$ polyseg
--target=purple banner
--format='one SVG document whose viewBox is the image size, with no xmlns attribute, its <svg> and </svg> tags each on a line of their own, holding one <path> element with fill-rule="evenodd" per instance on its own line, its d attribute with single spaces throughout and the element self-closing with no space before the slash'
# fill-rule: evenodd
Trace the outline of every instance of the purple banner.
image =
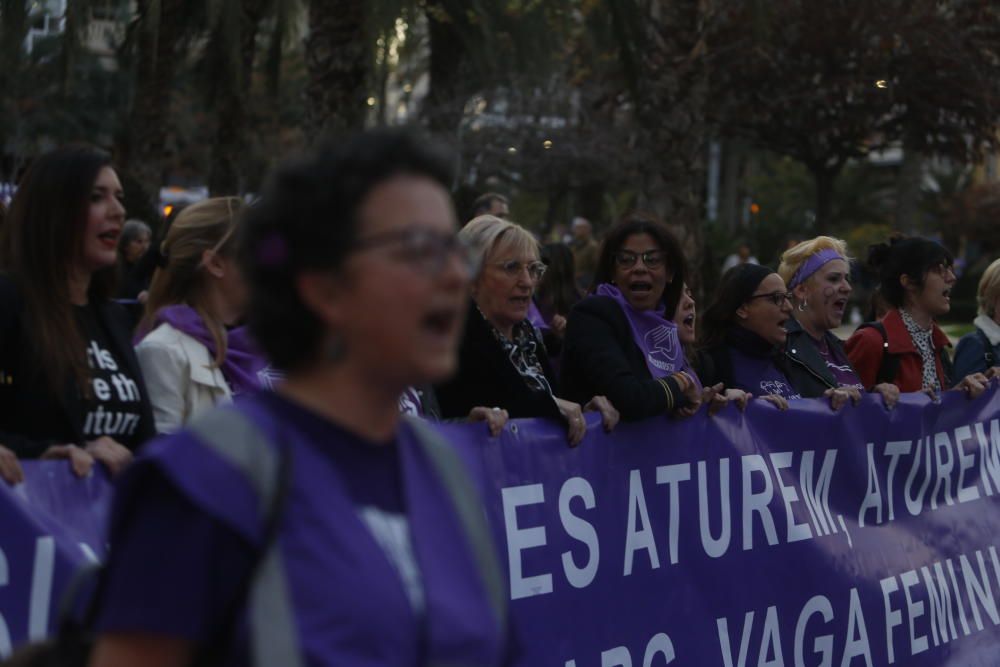
<svg viewBox="0 0 1000 667">
<path fill-rule="evenodd" d="M 26 481 L 13 487 L 0 481 L 0 657 L 9 656 L 11 648 L 29 639 L 38 640 L 48 636 L 53 627 L 61 597 L 78 568 L 85 563 L 98 561 L 107 552 L 104 544 L 105 520 L 110 508 L 111 486 L 105 473 L 96 468 L 88 478 L 78 479 L 72 474 L 67 461 L 22 461 Z"/>
<path fill-rule="evenodd" d="M 757 400 L 742 414 L 730 407 L 712 418 L 702 414 L 687 420 L 656 419 L 603 433 L 592 414 L 589 433 L 578 449 L 567 448 L 563 431 L 554 424 L 531 420 L 512 422 L 499 439 L 486 438 L 483 425 L 442 426 L 481 476 L 490 517 L 508 570 L 512 612 L 521 666 L 602 667 L 836 665 L 996 665 L 1000 644 L 1000 390 L 971 401 L 951 392 L 938 404 L 921 395 L 907 395 L 891 413 L 875 397 L 835 414 L 821 401 L 794 401 L 786 413 Z M 73 479 L 65 462 L 26 464 L 27 483 L 0 491 L 0 654 L 25 639 L 43 637 L 74 568 L 103 554 L 102 535 L 111 487 L 103 476 Z"/>
<path fill-rule="evenodd" d="M 821 400 L 796 400 L 785 414 L 758 400 L 742 415 L 732 407 L 713 417 L 702 414 L 688 420 L 655 419 L 604 434 L 595 424 L 579 448 L 567 449 L 563 431 L 550 424 L 523 421 L 496 440 L 476 442 L 466 452 L 482 469 L 487 486 L 488 512 L 509 569 L 513 616 L 523 655 L 518 664 L 569 667 L 847 665 L 1000 665 L 1000 392 L 994 389 L 974 402 L 951 392 L 938 404 L 921 395 L 909 395 L 890 413 L 875 396 L 835 414 Z"/>
</svg>

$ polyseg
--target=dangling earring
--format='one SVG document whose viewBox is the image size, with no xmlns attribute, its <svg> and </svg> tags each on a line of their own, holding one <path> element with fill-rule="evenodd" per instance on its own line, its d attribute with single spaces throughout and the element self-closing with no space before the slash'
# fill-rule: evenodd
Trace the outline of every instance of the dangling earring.
<svg viewBox="0 0 1000 667">
<path fill-rule="evenodd" d="M 804 312 L 808 309 L 808 305 L 807 300 L 803 300 L 798 306 L 798 310 L 801 312 Z"/>
</svg>

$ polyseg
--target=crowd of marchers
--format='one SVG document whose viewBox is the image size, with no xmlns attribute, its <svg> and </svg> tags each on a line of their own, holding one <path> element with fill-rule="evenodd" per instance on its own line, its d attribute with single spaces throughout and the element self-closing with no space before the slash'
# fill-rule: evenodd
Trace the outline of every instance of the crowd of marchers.
<svg viewBox="0 0 1000 667">
<path fill-rule="evenodd" d="M 480 422 L 495 437 L 515 418 L 548 418 L 563 424 L 569 445 L 578 446 L 588 432 L 584 412 L 598 411 L 603 427 L 660 416 L 683 419 L 763 400 L 779 414 L 799 399 L 823 399 L 831 410 L 849 410 L 866 393 L 875 393 L 890 411 L 903 393 L 960 391 L 973 400 L 995 382 L 1000 346 L 1000 259 L 989 265 L 978 286 L 979 315 L 955 351 L 936 322 L 949 313 L 955 277 L 952 253 L 932 239 L 897 237 L 873 246 L 864 261 L 878 277 L 879 310 L 844 343 L 836 335 L 851 299 L 852 261 L 844 241 L 822 235 L 790 246 L 776 270 L 736 256 L 700 318 L 682 245 L 655 213 L 631 211 L 596 240 L 587 220 L 574 220 L 571 237 L 546 243 L 512 220 L 504 197 L 487 193 L 461 225 L 448 192 L 450 161 L 408 133 L 379 131 L 327 146 L 277 169 L 253 205 L 235 197 L 212 198 L 182 209 L 155 240 L 149 226 L 126 219 L 121 182 L 108 155 L 87 145 L 61 148 L 36 159 L 27 169 L 0 227 L 0 474 L 11 485 L 23 481 L 23 459 L 66 459 L 77 476 L 103 465 L 118 482 L 110 528 L 111 557 L 102 574 L 91 665 L 186 665 L 212 651 L 235 665 L 264 650 L 272 664 L 510 664 L 518 652 L 492 584 L 499 576 L 481 527 L 463 511 L 463 480 L 471 474 L 424 423 L 443 420 Z M 277 499 L 254 495 L 261 452 L 245 455 L 252 439 L 283 464 Z M 255 617 L 254 581 L 276 572 L 282 584 L 267 597 L 266 627 L 231 620 Z M 214 432 L 203 424 L 223 412 L 241 427 Z"/>
</svg>

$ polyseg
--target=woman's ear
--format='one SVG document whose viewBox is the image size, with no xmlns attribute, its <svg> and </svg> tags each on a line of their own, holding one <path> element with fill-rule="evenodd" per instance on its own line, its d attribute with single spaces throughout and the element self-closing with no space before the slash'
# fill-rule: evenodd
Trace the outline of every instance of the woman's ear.
<svg viewBox="0 0 1000 667">
<path fill-rule="evenodd" d="M 747 319 L 749 315 L 748 310 L 746 304 L 742 304 L 741 306 L 736 309 L 735 313 L 738 318 L 743 320 Z"/>
<path fill-rule="evenodd" d="M 202 252 L 201 263 L 204 269 L 216 278 L 223 278 L 225 275 L 225 266 L 219 253 L 209 249 L 207 249 Z"/>
<path fill-rule="evenodd" d="M 801 303 L 805 301 L 807 297 L 807 288 L 805 283 L 801 283 L 791 290 L 795 297 L 798 302 Z"/>
<path fill-rule="evenodd" d="M 303 272 L 296 277 L 296 285 L 299 297 L 305 306 L 327 327 L 331 329 L 338 329 L 343 320 L 344 309 L 342 304 L 343 290 L 343 283 L 328 272 Z"/>
</svg>

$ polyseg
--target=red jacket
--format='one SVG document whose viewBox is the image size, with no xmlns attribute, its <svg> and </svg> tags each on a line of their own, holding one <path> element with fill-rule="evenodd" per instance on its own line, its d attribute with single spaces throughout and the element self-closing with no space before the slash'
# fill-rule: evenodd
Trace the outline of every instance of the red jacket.
<svg viewBox="0 0 1000 667">
<path fill-rule="evenodd" d="M 894 309 L 889 311 L 881 321 L 886 333 L 888 352 L 897 356 L 899 363 L 898 370 L 893 381 L 899 388 L 901 392 L 914 392 L 922 390 L 922 358 L 906 328 L 899 311 Z M 866 389 L 870 391 L 875 384 L 878 373 L 882 363 L 884 342 L 881 333 L 874 327 L 866 327 L 857 330 L 846 343 L 846 349 L 850 363 L 854 367 Z M 937 375 L 943 389 L 947 389 L 951 383 L 941 362 L 941 350 L 951 345 L 947 336 L 935 323 L 933 327 L 932 340 L 934 345 Z"/>
</svg>

